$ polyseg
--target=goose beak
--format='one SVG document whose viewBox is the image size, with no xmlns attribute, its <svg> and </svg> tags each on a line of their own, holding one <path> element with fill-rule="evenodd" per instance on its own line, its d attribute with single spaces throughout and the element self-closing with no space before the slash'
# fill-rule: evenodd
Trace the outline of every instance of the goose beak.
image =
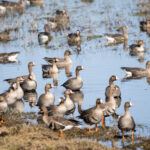
<svg viewBox="0 0 150 150">
<path fill-rule="evenodd" d="M 83 68 L 82 66 L 82 70 L 85 70 L 84 66 Z"/>
<path fill-rule="evenodd" d="M 71 94 L 75 94 L 74 93 L 76 92 L 73 92 L 71 89 L 70 92 Z"/>
<path fill-rule="evenodd" d="M 52 85 L 51 88 L 55 88 L 57 87 Z"/>
<path fill-rule="evenodd" d="M 133 105 L 130 101 L 130 106 L 133 107 L 134 105 L 134 103 Z"/>
<path fill-rule="evenodd" d="M 121 79 L 116 76 L 116 80 L 120 80 Z"/>
</svg>

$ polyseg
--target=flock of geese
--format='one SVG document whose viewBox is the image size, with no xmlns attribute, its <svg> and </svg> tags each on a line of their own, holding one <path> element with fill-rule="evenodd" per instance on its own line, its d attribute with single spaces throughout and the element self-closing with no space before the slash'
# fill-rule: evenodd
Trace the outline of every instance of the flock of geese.
<svg viewBox="0 0 150 150">
<path fill-rule="evenodd" d="M 58 105 L 54 105 L 55 97 L 49 90 L 56 87 L 48 83 L 45 86 L 45 92 L 40 96 L 36 105 L 40 109 L 39 113 L 43 115 L 43 120 L 46 125 L 50 128 L 54 130 L 60 130 L 60 136 L 62 136 L 64 130 L 70 129 L 73 127 L 80 127 L 81 125 L 79 121 L 74 119 L 75 104 L 71 97 L 78 91 L 82 88 L 83 84 L 82 78 L 79 72 L 85 69 L 81 66 L 77 66 L 75 72 L 76 72 L 76 76 L 65 81 L 62 85 L 66 90 L 64 93 L 65 98 L 61 97 Z M 109 85 L 105 91 L 106 98 L 106 102 L 103 102 L 101 98 L 97 98 L 95 106 L 83 111 L 81 105 L 78 105 L 78 110 L 79 114 L 78 118 L 82 119 L 88 126 L 89 132 L 91 132 L 90 126 L 94 124 L 96 133 L 98 130 L 97 126 L 102 119 L 102 126 L 105 127 L 105 117 L 107 117 L 115 115 L 116 109 L 120 106 L 121 102 L 121 92 L 119 87 L 113 82 L 120 79 L 116 76 L 112 75 L 109 80 Z M 13 104 L 18 100 L 23 98 L 25 92 L 33 92 L 37 89 L 37 84 L 36 77 L 32 69 L 32 67 L 36 65 L 34 62 L 29 62 L 28 65 L 29 74 L 16 77 L 14 78 L 4 80 L 10 84 L 10 88 L 5 92 L 0 94 L 0 113 L 6 113 L 8 110 L 8 106 Z M 44 25 L 44 31 L 38 33 L 38 38 L 39 44 L 47 44 L 51 41 L 52 37 L 50 33 L 52 31 L 56 32 L 59 31 L 68 30 L 70 21 L 68 16 L 66 10 L 57 10 L 55 18 L 46 18 L 48 23 Z M 54 74 L 59 72 L 59 69 L 65 68 L 72 64 L 72 60 L 68 57 L 73 53 L 67 49 L 64 54 L 64 58 L 53 58 L 45 57 L 44 59 L 48 64 L 42 66 L 43 74 Z M 125 112 L 123 116 L 119 116 L 118 126 L 122 133 L 122 137 L 124 142 L 124 132 L 132 130 L 132 140 L 134 139 L 135 123 L 133 117 L 130 115 L 129 108 L 134 105 L 130 102 L 125 102 L 124 107 Z M 121 69 L 125 70 L 128 78 L 135 78 L 144 77 L 150 75 L 150 60 L 146 64 L 146 68 L 138 68 L 122 67 Z M 4 15 L 7 12 L 16 10 L 24 8 L 24 0 L 21 0 L 17 3 L 13 2 L 3 1 L 0 5 L 0 13 Z M 105 35 L 109 43 L 117 44 L 128 40 L 128 35 L 126 31 L 128 28 L 128 26 L 122 26 L 122 34 L 107 34 Z M 77 50 L 81 50 L 80 46 L 81 42 L 80 30 L 77 30 L 76 33 L 70 33 L 67 37 L 69 46 L 77 46 Z M 20 52 L 13 52 L 11 53 L 0 53 L 0 63 L 8 63 L 16 61 L 16 57 Z M 145 52 L 144 43 L 142 40 L 138 40 L 136 43 L 130 46 L 130 52 Z M 150 28 L 150 19 L 148 18 L 144 21 L 140 22 L 141 28 L 145 31 Z M 5 31 L 0 33 L 0 41 L 9 41 L 9 32 Z M 42 4 L 42 0 L 25 0 L 32 4 Z M 64 117 L 64 116 L 72 114 L 73 118 L 69 119 Z"/>
</svg>

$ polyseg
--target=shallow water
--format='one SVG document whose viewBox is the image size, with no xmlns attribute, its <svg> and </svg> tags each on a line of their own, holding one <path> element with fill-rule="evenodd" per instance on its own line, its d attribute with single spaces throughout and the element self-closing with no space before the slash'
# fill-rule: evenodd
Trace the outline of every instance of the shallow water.
<svg viewBox="0 0 150 150">
<path fill-rule="evenodd" d="M 0 53 L 5 52 L 20 51 L 18 58 L 19 62 L 15 64 L 0 64 L 1 72 L 0 77 L 1 93 L 8 89 L 9 85 L 5 82 L 3 80 L 7 78 L 12 78 L 21 75 L 29 74 L 28 73 L 27 65 L 29 61 L 33 61 L 38 65 L 33 68 L 38 83 L 37 92 L 39 97 L 44 91 L 45 83 L 52 83 L 53 79 L 43 79 L 41 67 L 42 64 L 48 64 L 41 58 L 48 57 L 63 57 L 64 52 L 67 48 L 75 52 L 71 57 L 73 64 L 71 70 L 73 76 L 75 75 L 74 71 L 77 65 L 81 65 L 86 69 L 80 72 L 83 79 L 84 85 L 81 90 L 84 94 L 84 98 L 82 108 L 86 109 L 94 105 L 97 98 L 101 97 L 104 101 L 105 97 L 105 89 L 108 85 L 108 81 L 111 75 L 117 75 L 121 80 L 126 74 L 119 68 L 123 66 L 144 67 L 147 60 L 149 60 L 150 49 L 149 45 L 150 41 L 148 36 L 145 32 L 141 32 L 139 26 L 139 21 L 144 19 L 146 17 L 136 16 L 134 14 L 139 11 L 137 5 L 138 1 L 132 0 L 121 1 L 115 0 L 109 0 L 105 1 L 99 0 L 95 0 L 91 3 L 86 3 L 79 0 L 72 1 L 64 0 L 51 1 L 46 0 L 42 9 L 38 6 L 34 7 L 26 7 L 25 12 L 21 15 L 16 14 L 14 15 L 9 15 L 0 19 L 1 30 L 11 27 L 19 26 L 19 32 L 11 32 L 12 38 L 17 40 L 6 43 L 0 43 Z M 137 125 L 147 126 L 143 129 L 138 126 L 135 136 L 141 135 L 144 136 L 150 136 L 149 132 L 150 122 L 149 115 L 150 111 L 149 107 L 150 103 L 149 99 L 150 95 L 150 87 L 145 78 L 138 80 L 131 80 L 127 82 L 116 81 L 115 83 L 119 86 L 121 90 L 122 100 L 120 108 L 117 109 L 117 113 L 122 114 L 124 113 L 123 105 L 127 101 L 131 101 L 135 106 L 130 111 Z M 54 16 L 57 9 L 63 9 L 65 8 L 70 17 L 70 31 L 65 31 L 61 33 L 52 33 L 53 38 L 47 49 L 44 45 L 39 45 L 37 38 L 38 33 L 32 33 L 28 32 L 32 27 L 32 23 L 37 23 L 39 31 L 43 31 L 43 25 L 48 22 L 42 18 L 49 16 Z M 123 44 L 112 46 L 106 46 L 106 41 L 105 37 L 87 40 L 87 36 L 98 35 L 104 35 L 104 33 L 116 33 L 118 28 L 123 25 L 127 25 L 130 27 L 127 31 L 129 34 L 129 39 L 127 47 L 131 44 L 140 39 L 144 41 L 146 49 L 145 59 L 142 63 L 135 60 L 139 57 L 131 57 L 128 50 L 123 50 Z M 83 40 L 81 46 L 82 50 L 78 55 L 76 52 L 76 48 L 68 46 L 66 37 L 68 33 L 74 32 L 79 29 Z M 65 89 L 60 86 L 68 78 L 66 75 L 64 70 L 61 70 L 58 76 L 58 84 L 57 88 L 51 90 L 55 97 L 55 102 L 58 103 L 58 98 L 62 96 Z M 38 107 L 30 107 L 28 102 L 23 101 L 24 103 L 24 112 L 37 111 Z M 107 118 L 107 125 L 113 126 L 112 120 Z M 78 114 L 77 109 L 75 113 L 76 117 Z M 111 145 L 109 142 L 105 145 Z"/>
</svg>

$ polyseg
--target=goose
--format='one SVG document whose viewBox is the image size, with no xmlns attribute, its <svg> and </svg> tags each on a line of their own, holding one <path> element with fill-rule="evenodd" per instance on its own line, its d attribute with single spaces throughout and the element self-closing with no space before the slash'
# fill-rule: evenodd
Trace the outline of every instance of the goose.
<svg viewBox="0 0 150 150">
<path fill-rule="evenodd" d="M 51 41 L 52 37 L 50 33 L 51 29 L 50 25 L 49 27 L 48 25 L 49 24 L 45 24 L 44 27 L 45 32 L 41 32 L 38 34 L 38 38 L 39 44 L 48 44 L 49 41 Z M 48 33 L 48 28 L 49 28 L 49 32 Z"/>
<path fill-rule="evenodd" d="M 143 40 L 139 40 L 135 43 L 137 44 L 134 44 L 130 45 L 129 50 L 130 48 L 130 53 L 137 52 L 144 52 L 145 51 L 144 44 Z"/>
<path fill-rule="evenodd" d="M 134 67 L 136 68 L 132 67 L 134 68 L 130 67 L 121 67 L 121 69 L 125 71 L 127 75 L 127 77 L 132 77 L 136 76 L 143 77 L 150 75 L 150 61 L 147 61 L 145 70 L 144 68 L 140 68 Z"/>
<path fill-rule="evenodd" d="M 63 117 L 59 116 L 48 116 L 48 111 L 46 107 L 44 106 L 42 106 L 42 111 L 44 112 L 43 119 L 44 122 L 50 129 L 55 130 L 60 130 L 59 135 L 61 138 L 63 135 L 63 131 L 71 129 L 74 127 L 75 127 L 79 128 L 80 126 L 80 125 L 79 121 L 71 119 L 67 119 Z"/>
<path fill-rule="evenodd" d="M 74 91 L 79 90 L 80 90 L 81 87 L 82 89 L 83 83 L 82 78 L 80 76 L 79 72 L 80 70 L 84 70 L 85 69 L 81 66 L 77 66 L 76 69 L 76 77 L 68 79 L 68 80 L 64 83 L 61 85 L 67 89 L 70 89 Z"/>
<path fill-rule="evenodd" d="M 68 65 L 72 64 L 72 60 L 69 58 L 70 57 L 68 56 L 73 54 L 71 51 L 67 50 L 64 52 L 64 58 L 55 58 L 56 60 L 56 64 L 59 69 L 62 68 L 66 67 Z M 48 62 L 48 63 L 52 63 L 53 58 L 45 57 L 44 60 Z"/>
<path fill-rule="evenodd" d="M 81 41 L 80 31 L 78 30 L 77 29 L 76 33 L 72 33 L 68 34 L 68 44 L 71 46 L 76 45 L 80 45 Z"/>
<path fill-rule="evenodd" d="M 104 102 L 101 101 L 103 100 L 99 98 L 96 100 L 96 106 L 93 107 L 86 110 L 83 110 L 83 112 L 80 108 L 79 110 L 80 116 L 78 116 L 79 118 L 84 120 L 84 122 L 88 124 L 88 128 L 89 130 L 87 131 L 91 132 L 90 126 L 94 124 L 95 124 L 95 131 L 97 132 L 98 130 L 97 125 L 101 120 L 104 116 L 103 115 L 104 107 L 100 105 Z"/>
<path fill-rule="evenodd" d="M 14 63 L 19 61 L 16 59 L 16 58 L 20 52 L 15 51 L 17 52 L 5 53 L 0 53 L 0 63 L 5 63 L 3 64 L 10 63 Z"/>
<path fill-rule="evenodd" d="M 37 106 L 41 107 L 42 106 L 44 105 L 45 107 L 49 107 L 49 106 L 54 104 L 55 98 L 53 94 L 48 90 L 51 88 L 55 88 L 55 86 L 50 85 L 52 84 L 47 83 L 45 86 L 45 93 L 40 95 Z"/>
<path fill-rule="evenodd" d="M 129 107 L 134 106 L 131 102 L 125 102 L 124 106 L 125 114 L 122 116 L 120 118 L 118 122 L 118 128 L 121 130 L 122 134 L 122 139 L 124 143 L 125 136 L 124 138 L 124 133 L 125 131 L 129 131 L 132 130 L 132 140 L 134 140 L 134 136 L 135 126 L 136 126 L 133 118 L 130 114 L 129 109 Z"/>
<path fill-rule="evenodd" d="M 126 26 L 123 26 L 122 29 L 123 34 L 105 34 L 106 38 L 107 38 L 108 42 L 113 43 L 117 43 L 125 41 L 123 40 L 128 40 L 128 33 L 127 35 L 126 30 L 130 27 Z"/>
</svg>

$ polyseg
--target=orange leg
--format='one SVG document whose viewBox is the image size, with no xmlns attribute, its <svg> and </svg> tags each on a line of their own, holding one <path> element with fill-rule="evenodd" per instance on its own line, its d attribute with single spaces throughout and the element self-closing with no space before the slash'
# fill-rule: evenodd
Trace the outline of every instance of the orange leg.
<svg viewBox="0 0 150 150">
<path fill-rule="evenodd" d="M 105 118 L 102 118 L 102 126 L 104 129 L 105 125 Z"/>
<path fill-rule="evenodd" d="M 98 132 L 97 123 L 95 126 L 95 132 Z"/>
<path fill-rule="evenodd" d="M 0 124 L 4 124 L 4 120 L 2 119 L 1 118 Z"/>
<path fill-rule="evenodd" d="M 125 137 L 123 131 L 122 134 L 122 141 L 124 144 Z"/>
<path fill-rule="evenodd" d="M 88 129 L 89 133 L 91 132 L 90 125 L 88 125 L 88 126 L 89 131 Z"/>
<path fill-rule="evenodd" d="M 72 115 L 72 116 L 74 120 L 74 112 Z"/>
<path fill-rule="evenodd" d="M 63 136 L 63 131 L 61 129 L 59 132 L 59 137 L 62 138 Z"/>
<path fill-rule="evenodd" d="M 131 135 L 132 133 L 132 141 L 134 141 L 134 131 L 132 131 Z"/>
</svg>

